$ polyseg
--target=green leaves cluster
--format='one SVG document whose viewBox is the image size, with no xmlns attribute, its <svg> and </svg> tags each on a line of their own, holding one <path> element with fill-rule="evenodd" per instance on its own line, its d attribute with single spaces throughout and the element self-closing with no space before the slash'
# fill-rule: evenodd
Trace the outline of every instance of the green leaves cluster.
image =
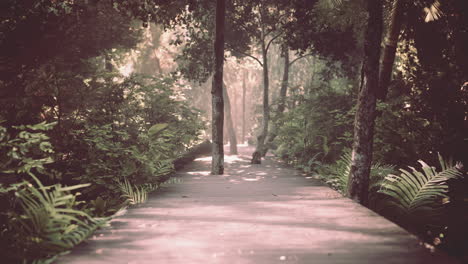
<svg viewBox="0 0 468 264">
<path fill-rule="evenodd" d="M 283 114 L 274 118 L 275 126 L 278 127 L 278 135 L 275 141 L 277 148 L 276 153 L 285 160 L 291 164 L 300 165 L 308 170 L 313 170 L 308 164 L 312 158 L 323 163 L 331 163 L 339 158 L 342 150 L 349 145 L 350 137 L 346 137 L 346 132 L 350 131 L 352 127 L 352 105 L 353 101 L 349 100 L 349 96 L 345 91 L 336 90 L 332 89 L 319 91 L 317 90 L 311 91 L 307 97 L 302 94 L 289 97 L 287 104 L 296 106 Z"/>
<path fill-rule="evenodd" d="M 30 174 L 36 171 L 41 173 L 45 173 L 44 165 L 52 163 L 53 161 L 50 154 L 54 153 L 54 151 L 48 137 L 44 132 L 52 129 L 55 125 L 55 123 L 48 123 L 43 122 L 35 125 L 29 125 L 13 126 L 12 129 L 16 135 L 13 139 L 5 127 L 0 126 L 0 148 L 2 151 L 0 155 L 1 173 L 3 177 L 10 178 L 15 181 L 22 179 L 26 174 Z M 22 174 L 24 176 L 17 177 Z"/>
<path fill-rule="evenodd" d="M 335 163 L 331 164 L 325 164 L 317 169 L 319 176 L 334 188 L 344 195 L 348 194 L 347 193 L 348 187 L 348 179 L 351 167 L 351 149 L 345 149 L 339 159 Z M 391 165 L 381 164 L 377 162 L 371 165 L 369 189 L 374 192 L 380 188 L 382 182 L 386 176 L 390 174 L 395 172 L 395 167 Z"/>
<path fill-rule="evenodd" d="M 381 209 L 384 214 L 393 209 L 392 213 L 405 218 L 403 221 L 409 222 L 420 231 L 431 228 L 437 227 L 441 230 L 447 223 L 447 204 L 449 201 L 448 193 L 449 189 L 448 180 L 461 177 L 462 173 L 452 164 L 448 163 L 441 159 L 441 169 L 439 171 L 420 160 L 421 169 L 419 170 L 413 167 L 408 168 L 411 170 L 400 169 L 401 175 L 396 175 L 392 174 L 388 175 L 382 183 L 379 192 L 391 198 L 385 202 L 386 206 Z"/>
<path fill-rule="evenodd" d="M 76 190 L 89 186 L 89 184 L 74 185 L 68 187 L 57 184 L 45 186 L 38 177 L 42 177 L 46 181 L 50 181 L 54 173 L 47 166 L 53 163 L 52 155 L 54 151 L 45 132 L 52 129 L 56 125 L 43 122 L 38 124 L 13 127 L 15 136 L 11 136 L 5 127 L 0 126 L 0 148 L 2 155 L 0 161 L 0 174 L 1 178 L 0 191 L 0 203 L 2 210 L 0 217 L 0 237 L 2 241 L 6 242 L 1 249 L 3 255 L 8 256 L 6 261 L 17 262 L 23 260 L 30 261 L 34 259 L 47 259 L 52 257 L 56 254 L 69 249 L 82 241 L 106 221 L 102 219 L 96 219 L 81 210 L 76 198 L 80 195 Z"/>
<path fill-rule="evenodd" d="M 89 184 L 76 185 L 65 187 L 58 184 L 49 186 L 45 186 L 32 174 L 33 184 L 25 181 L 15 186 L 15 194 L 18 198 L 22 210 L 15 214 L 9 221 L 10 227 L 17 245 L 21 250 L 18 255 L 26 259 L 48 258 L 69 249 L 80 243 L 94 232 L 95 229 L 105 224 L 106 219 L 96 219 L 77 208 L 80 203 L 75 200 L 79 194 L 76 190 L 89 186 Z"/>
<path fill-rule="evenodd" d="M 202 125 L 198 119 L 199 113 L 180 101 L 173 90 L 173 81 L 169 79 L 138 76 L 132 76 L 121 83 L 113 85 L 111 89 L 106 86 L 102 86 L 95 93 L 101 92 L 84 106 L 83 110 L 88 112 L 80 118 L 74 119 L 80 124 L 79 129 L 71 130 L 70 146 L 67 150 L 70 154 L 70 158 L 62 161 L 69 169 L 70 178 L 76 181 L 93 184 L 83 193 L 95 199 L 98 192 L 104 199 L 119 197 L 121 189 L 115 184 L 116 180 L 122 181 L 127 180 L 133 184 L 153 183 L 157 184 L 164 180 L 166 175 L 173 171 L 172 162 L 198 139 Z"/>
</svg>

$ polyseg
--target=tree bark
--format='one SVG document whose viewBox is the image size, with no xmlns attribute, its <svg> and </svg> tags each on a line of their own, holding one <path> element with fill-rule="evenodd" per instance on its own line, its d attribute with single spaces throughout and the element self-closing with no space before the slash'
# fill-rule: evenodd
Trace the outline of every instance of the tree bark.
<svg viewBox="0 0 468 264">
<path fill-rule="evenodd" d="M 245 75 L 244 77 L 242 87 L 242 144 L 246 143 L 245 142 L 246 127 L 245 123 L 246 105 L 245 98 L 246 100 L 246 88 Z"/>
<path fill-rule="evenodd" d="M 376 108 L 376 95 L 378 88 L 379 69 L 380 47 L 382 32 L 382 0 L 367 0 L 367 8 L 369 16 L 364 45 L 364 59 L 362 69 L 362 75 L 361 86 L 358 98 L 357 108 L 354 125 L 354 133 L 352 157 L 350 173 L 348 181 L 348 194 L 350 198 L 366 206 L 368 202 L 369 177 L 372 158 L 372 152 L 374 125 Z"/>
<path fill-rule="evenodd" d="M 261 43 L 263 62 L 262 61 L 263 67 L 263 117 L 262 130 L 261 134 L 257 138 L 257 145 L 252 157 L 251 164 L 261 164 L 261 157 L 264 156 L 265 148 L 265 140 L 268 133 L 268 129 L 270 116 L 269 109 L 269 84 L 268 65 L 267 50 L 265 42 L 265 38 L 262 32 L 262 39 Z"/>
<path fill-rule="evenodd" d="M 385 43 L 382 56 L 382 62 L 380 70 L 379 83 L 379 91 L 377 95 L 378 99 L 385 101 L 388 92 L 388 88 L 391 78 L 392 71 L 395 58 L 397 45 L 401 27 L 401 18 L 402 10 L 401 5 L 401 0 L 394 0 L 392 6 L 390 17 L 390 21 L 389 28 L 386 35 L 385 39 Z"/>
<path fill-rule="evenodd" d="M 279 113 L 283 113 L 285 109 L 285 105 L 287 90 L 289 83 L 289 69 L 290 67 L 289 50 L 286 44 L 283 46 L 284 66 L 283 75 L 281 84 L 279 101 L 278 105 L 278 109 L 277 109 Z"/>
<path fill-rule="evenodd" d="M 229 96 L 226 85 L 224 83 L 223 85 L 223 93 L 224 107 L 225 115 L 227 123 L 227 128 L 230 145 L 230 154 L 232 155 L 236 155 L 238 154 L 237 147 L 237 143 L 236 132 L 234 126 L 231 110 L 231 106 Z"/>
<path fill-rule="evenodd" d="M 212 137 L 213 141 L 212 152 L 212 164 L 211 173 L 215 175 L 219 175 L 224 173 L 224 161 L 223 138 L 224 111 L 223 92 L 223 74 L 224 52 L 224 35 L 225 13 L 225 0 L 217 0 L 216 9 L 216 23 L 214 49 L 215 60 L 214 67 L 214 76 L 212 86 Z"/>
</svg>

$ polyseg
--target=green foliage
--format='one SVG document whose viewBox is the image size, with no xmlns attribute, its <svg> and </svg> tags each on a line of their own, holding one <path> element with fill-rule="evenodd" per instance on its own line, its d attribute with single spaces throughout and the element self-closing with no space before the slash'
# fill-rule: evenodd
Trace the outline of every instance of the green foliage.
<svg viewBox="0 0 468 264">
<path fill-rule="evenodd" d="M 45 166 L 53 162 L 51 156 L 54 152 L 48 138 L 43 132 L 53 129 L 54 125 L 43 122 L 35 125 L 19 126 L 14 127 L 16 136 L 11 137 L 5 128 L 0 126 L 0 148 L 2 152 L 0 172 L 3 180 L 0 190 L 0 204 L 3 208 L 0 223 L 2 241 L 10 242 L 1 251 L 9 252 L 9 256 L 17 261 L 24 259 L 28 260 L 49 258 L 56 254 L 69 249 L 82 241 L 97 228 L 104 223 L 106 219 L 95 219 L 79 209 L 79 203 L 76 199 L 79 195 L 76 190 L 89 186 L 89 184 L 74 185 L 68 187 L 57 184 L 46 186 L 42 183 L 38 176 L 50 179 L 51 171 Z M 32 178 L 32 183 L 28 180 Z"/>
<path fill-rule="evenodd" d="M 118 182 L 118 186 L 120 190 L 122 193 L 121 197 L 126 198 L 125 203 L 127 203 L 131 205 L 134 205 L 146 202 L 147 198 L 148 192 L 153 190 L 157 188 L 156 187 L 152 185 L 148 186 L 137 186 L 133 185 L 126 179 L 122 182 Z"/>
<path fill-rule="evenodd" d="M 16 185 L 15 195 L 18 197 L 22 210 L 10 220 L 11 231 L 15 232 L 15 237 L 17 242 L 23 250 L 22 256 L 28 258 L 46 258 L 69 249 L 78 244 L 94 232 L 94 230 L 105 223 L 106 219 L 95 219 L 77 208 L 78 204 L 76 197 L 80 194 L 72 191 L 89 186 L 89 184 L 84 184 L 65 187 L 58 184 L 50 186 L 44 186 L 35 176 L 31 174 L 34 184 L 26 182 Z"/>
<path fill-rule="evenodd" d="M 378 104 L 377 108 L 380 113 L 376 120 L 374 143 L 374 158 L 386 163 L 397 164 L 401 166 L 417 165 L 411 162 L 417 158 L 426 160 L 431 163 L 438 162 L 431 153 L 436 153 L 442 149 L 442 145 L 446 142 L 448 138 L 443 136 L 446 132 L 442 128 L 439 122 L 430 120 L 422 116 L 411 108 L 411 98 L 405 94 L 400 96 L 389 98 L 386 103 L 382 103 Z M 402 86 L 397 89 L 403 89 Z"/>
<path fill-rule="evenodd" d="M 12 242 L 1 251 L 11 251 L 16 258 L 23 255 L 30 259 L 50 257 L 55 254 L 71 248 L 93 232 L 102 223 L 90 216 L 108 216 L 120 208 L 123 203 L 137 204 L 146 200 L 147 193 L 167 179 L 167 175 L 173 172 L 173 161 L 197 141 L 202 125 L 199 120 L 199 113 L 182 102 L 173 81 L 169 79 L 135 76 L 125 79 L 106 73 L 88 79 L 84 87 L 77 86 L 75 102 L 59 109 L 61 114 L 50 118 L 57 121 L 51 124 L 43 122 L 35 125 L 23 125 L 0 128 L 0 172 L 2 176 L 0 183 L 1 229 L 2 240 Z M 76 188 L 83 187 L 80 198 L 91 202 L 78 204 Z M 17 184 L 32 177 L 38 178 L 35 185 L 25 183 Z M 82 92 L 87 94 L 87 101 L 81 96 Z M 43 186 L 42 182 L 47 182 L 50 186 Z M 63 187 L 62 183 L 73 187 Z"/>
<path fill-rule="evenodd" d="M 5 127 L 0 126 L 0 149 L 2 150 L 0 156 L 0 162 L 1 166 L 0 171 L 5 177 L 11 177 L 19 179 L 13 175 L 23 175 L 31 172 L 33 169 L 39 172 L 43 173 L 45 172 L 44 165 L 52 163 L 53 161 L 49 154 L 54 152 L 48 136 L 44 132 L 52 129 L 55 125 L 55 123 L 48 123 L 43 122 L 35 125 L 30 125 L 12 126 L 16 133 L 16 136 L 12 139 Z"/>
<path fill-rule="evenodd" d="M 348 179 L 351 167 L 351 149 L 346 149 L 341 156 L 334 164 L 324 165 L 319 169 L 319 173 L 322 179 L 323 179 L 334 188 L 341 192 L 342 194 L 346 195 L 348 183 Z M 394 166 L 382 164 L 375 162 L 371 167 L 370 179 L 369 188 L 372 192 L 379 188 L 382 181 L 388 174 L 394 173 L 395 169 Z"/>
<path fill-rule="evenodd" d="M 5 119 L 7 126 L 39 123 L 44 115 L 51 115 L 72 109 L 76 104 L 76 99 L 83 96 L 78 88 L 85 86 L 84 81 L 100 69 L 104 70 L 103 57 L 113 58 L 118 52 L 113 53 L 112 49 L 124 50 L 134 47 L 139 39 L 140 31 L 133 23 L 132 18 L 124 12 L 119 12 L 111 8 L 113 0 L 97 1 L 62 1 L 6 0 L 1 3 L 0 13 L 3 22 L 0 26 L 0 56 L 3 66 L 0 73 L 2 77 L 2 88 L 0 92 L 0 113 L 1 119 Z M 58 105 L 59 111 L 42 111 L 48 108 L 53 108 Z"/>
<path fill-rule="evenodd" d="M 340 155 L 342 150 L 350 144 L 350 138 L 349 131 L 352 130 L 352 117 L 353 113 L 352 106 L 353 101 L 349 99 L 349 94 L 346 88 L 336 87 L 332 87 L 328 90 L 320 90 L 310 87 L 309 96 L 299 95 L 288 98 L 290 105 L 295 104 L 299 104 L 282 115 L 274 117 L 275 126 L 278 127 L 278 135 L 274 142 L 278 147 L 275 153 L 289 163 L 297 165 L 307 166 L 311 162 L 311 157 L 317 155 L 314 160 L 324 163 L 329 163 L 335 161 Z"/>
<path fill-rule="evenodd" d="M 383 204 L 382 213 L 387 214 L 389 210 L 393 217 L 403 218 L 403 222 L 409 222 L 414 227 L 424 231 L 425 228 L 436 227 L 443 227 L 446 220 L 446 200 L 443 200 L 449 198 L 447 194 L 449 189 L 447 182 L 448 180 L 459 177 L 463 174 L 454 166 L 448 166 L 447 162 L 442 162 L 443 169 L 439 171 L 420 160 L 419 162 L 422 166 L 420 170 L 410 167 L 410 170 L 400 169 L 401 175 L 388 175 L 382 183 L 379 192 L 386 195 L 388 199 Z"/>
<path fill-rule="evenodd" d="M 116 179 L 122 181 L 127 180 L 132 184 L 159 183 L 165 179 L 166 175 L 173 171 L 173 161 L 197 140 L 202 126 L 199 120 L 199 113 L 195 111 L 177 99 L 178 95 L 174 91 L 174 83 L 172 79 L 132 76 L 120 83 L 113 84 L 111 88 L 95 83 L 96 87 L 94 101 L 89 101 L 85 107 L 89 113 L 83 116 L 81 129 L 71 130 L 71 144 L 67 150 L 70 154 L 70 158 L 62 161 L 70 168 L 68 178 L 82 182 L 92 183 L 91 187 L 86 189 L 85 195 L 95 200 L 98 193 L 105 199 L 119 196 L 120 190 L 115 183 Z"/>
</svg>

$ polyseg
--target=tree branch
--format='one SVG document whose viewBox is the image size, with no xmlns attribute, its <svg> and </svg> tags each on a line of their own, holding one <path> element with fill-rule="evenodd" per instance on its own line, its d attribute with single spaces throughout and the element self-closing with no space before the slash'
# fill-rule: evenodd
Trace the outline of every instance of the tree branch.
<svg viewBox="0 0 468 264">
<path fill-rule="evenodd" d="M 247 53 L 242 52 L 237 50 L 232 49 L 232 52 L 238 53 L 247 57 L 249 57 L 253 59 L 259 63 L 261 67 L 262 66 L 263 68 L 263 64 L 258 58 L 251 55 Z"/>
<path fill-rule="evenodd" d="M 267 52 L 269 48 L 271 43 L 276 39 L 284 33 L 282 32 L 279 33 L 279 34 L 273 37 L 273 38 L 269 40 L 266 46 L 266 50 Z"/>
<path fill-rule="evenodd" d="M 289 67 L 290 66 L 295 62 L 298 61 L 298 60 L 308 56 L 312 56 L 314 54 L 310 53 L 308 54 L 306 54 L 296 58 L 289 63 Z"/>
</svg>

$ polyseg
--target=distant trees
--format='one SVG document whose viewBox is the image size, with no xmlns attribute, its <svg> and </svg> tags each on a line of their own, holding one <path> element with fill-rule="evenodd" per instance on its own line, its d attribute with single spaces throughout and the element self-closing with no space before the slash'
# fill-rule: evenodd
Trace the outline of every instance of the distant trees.
<svg viewBox="0 0 468 264">
<path fill-rule="evenodd" d="M 241 39 L 237 38 L 229 47 L 235 56 L 246 57 L 250 58 L 257 62 L 262 67 L 263 75 L 263 96 L 262 105 L 263 111 L 261 131 L 257 138 L 257 145 L 252 157 L 252 163 L 257 164 L 261 163 L 261 157 L 265 155 L 267 149 L 265 145 L 265 141 L 268 133 L 270 118 L 270 101 L 269 103 L 270 85 L 268 53 L 274 41 L 280 39 L 284 33 L 283 25 L 285 20 L 290 15 L 287 9 L 282 9 L 280 4 L 274 1 L 240 2 L 233 6 L 232 32 L 229 34 L 235 34 L 242 30 Z M 258 49 L 261 57 L 259 57 L 253 53 Z M 254 45 L 249 47 L 252 43 Z"/>
</svg>

